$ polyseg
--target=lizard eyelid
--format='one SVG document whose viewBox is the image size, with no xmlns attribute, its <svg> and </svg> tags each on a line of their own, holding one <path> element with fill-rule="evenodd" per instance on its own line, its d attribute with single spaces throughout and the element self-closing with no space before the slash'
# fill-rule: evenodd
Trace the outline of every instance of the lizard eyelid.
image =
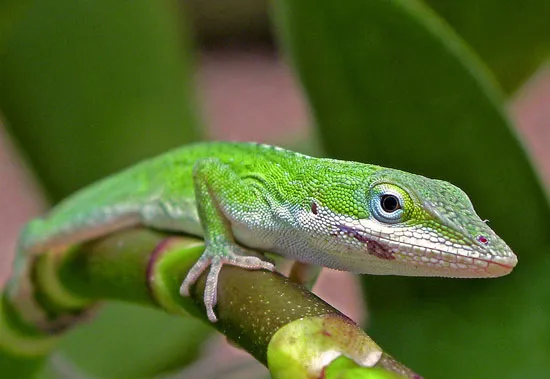
<svg viewBox="0 0 550 379">
<path fill-rule="evenodd" d="M 403 201 L 402 197 L 399 193 L 392 191 L 385 191 L 381 193 L 373 195 L 370 200 L 370 207 L 371 213 L 374 217 L 374 218 L 380 222 L 388 224 L 394 224 L 402 221 L 404 212 L 402 207 Z"/>
</svg>

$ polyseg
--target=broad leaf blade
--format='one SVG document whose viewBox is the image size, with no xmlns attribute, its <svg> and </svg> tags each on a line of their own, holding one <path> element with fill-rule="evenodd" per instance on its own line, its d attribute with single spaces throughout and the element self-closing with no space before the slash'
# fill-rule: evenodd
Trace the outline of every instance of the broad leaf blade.
<svg viewBox="0 0 550 379">
<path fill-rule="evenodd" d="M 19 22 L 13 26 L 0 60 L 0 105 L 10 130 L 27 154 L 31 163 L 54 201 L 93 181 L 133 163 L 138 160 L 197 139 L 198 131 L 194 104 L 189 53 L 181 48 L 190 42 L 183 39 L 175 2 L 171 0 L 153 2 L 142 0 L 128 2 L 52 0 L 34 3 Z"/>
<path fill-rule="evenodd" d="M 472 46 L 494 72 L 506 92 L 511 93 L 524 83 L 544 61 L 550 58 L 550 24 L 547 20 L 550 16 L 550 2 L 538 0 L 507 0 L 463 1 L 429 0 L 427 2 Z"/>
<path fill-rule="evenodd" d="M 98 378 L 139 378 L 152 377 L 158 373 L 184 366 L 192 362 L 200 352 L 199 348 L 213 330 L 199 320 L 170 315 L 151 309 L 147 309 L 140 306 L 121 303 L 114 303 L 106 306 L 94 322 L 75 329 L 63 342 L 61 353 L 81 370 Z"/>
<path fill-rule="evenodd" d="M 184 30 L 178 18 L 176 2 L 171 0 L 156 1 L 136 0 L 127 2 L 53 0 L 33 3 L 22 12 L 15 13 L 0 55 L 0 106 L 12 133 L 20 144 L 54 202 L 91 182 L 144 158 L 197 139 L 199 134 L 192 90 L 190 41 L 181 38 Z M 209 332 L 192 320 L 181 319 L 137 307 L 110 305 L 96 322 L 77 330 L 66 340 L 60 354 L 71 358 L 87 372 L 103 377 L 127 377 L 186 364 L 194 356 Z"/>
<path fill-rule="evenodd" d="M 511 276 L 502 279 L 474 281 L 391 277 L 365 277 L 372 323 L 369 332 L 382 347 L 427 377 L 540 377 L 550 369 L 550 361 L 546 358 L 550 352 L 550 330 L 541 327 L 538 316 L 550 313 L 548 294 L 550 279 L 541 272 L 550 270 L 548 254 L 550 243 L 550 214 L 546 197 L 532 166 L 502 109 L 502 97 L 489 73 L 480 61 L 452 30 L 420 2 L 407 0 L 391 1 L 348 1 L 344 3 L 287 0 L 278 2 L 276 10 L 283 42 L 303 84 L 327 151 L 334 157 L 380 164 L 451 181 L 469 193 L 478 211 L 519 255 L 519 266 Z"/>
</svg>

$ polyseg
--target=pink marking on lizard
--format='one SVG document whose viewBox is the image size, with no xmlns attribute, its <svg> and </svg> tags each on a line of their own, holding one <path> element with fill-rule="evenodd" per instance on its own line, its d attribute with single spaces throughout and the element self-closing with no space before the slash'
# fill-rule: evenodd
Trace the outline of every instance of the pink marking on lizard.
<svg viewBox="0 0 550 379">
<path fill-rule="evenodd" d="M 375 256 L 381 259 L 391 260 L 396 259 L 393 252 L 384 247 L 383 245 L 376 241 L 372 240 L 365 236 L 361 234 L 356 230 L 348 226 L 339 224 L 337 227 L 348 235 L 363 243 L 367 244 L 368 251 L 370 254 Z"/>
</svg>

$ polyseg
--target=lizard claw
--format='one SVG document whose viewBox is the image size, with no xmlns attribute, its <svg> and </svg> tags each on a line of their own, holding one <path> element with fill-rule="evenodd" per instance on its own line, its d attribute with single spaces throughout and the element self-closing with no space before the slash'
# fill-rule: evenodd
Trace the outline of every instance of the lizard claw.
<svg viewBox="0 0 550 379">
<path fill-rule="evenodd" d="M 217 302 L 217 293 L 218 277 L 222 267 L 226 264 L 252 270 L 265 269 L 269 271 L 274 271 L 275 267 L 273 263 L 266 261 L 254 256 L 244 256 L 233 254 L 229 256 L 216 256 L 212 257 L 205 252 L 188 273 L 180 288 L 180 295 L 187 297 L 190 295 L 190 289 L 202 274 L 206 270 L 210 267 L 206 281 L 204 292 L 204 302 L 208 319 L 213 323 L 217 321 L 217 317 L 213 309 Z"/>
</svg>

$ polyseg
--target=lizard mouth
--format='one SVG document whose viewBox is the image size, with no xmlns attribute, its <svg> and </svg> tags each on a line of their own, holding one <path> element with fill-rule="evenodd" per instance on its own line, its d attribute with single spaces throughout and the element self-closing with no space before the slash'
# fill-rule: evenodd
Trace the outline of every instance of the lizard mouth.
<svg viewBox="0 0 550 379">
<path fill-rule="evenodd" d="M 512 253 L 505 255 L 494 255 L 467 247 L 461 248 L 432 243 L 423 245 L 407 241 L 396 241 L 380 235 L 371 235 L 364 230 L 355 228 L 348 225 L 338 224 L 339 234 L 344 234 L 366 245 L 369 254 L 383 260 L 396 260 L 410 266 L 411 275 L 415 275 L 412 271 L 416 268 L 424 272 L 420 275 L 433 276 L 478 277 L 498 277 L 510 273 L 517 263 L 517 257 Z"/>
<path fill-rule="evenodd" d="M 366 245 L 368 250 L 369 254 L 373 255 L 381 259 L 392 260 L 396 259 L 393 251 L 387 248 L 381 243 L 363 234 L 359 230 L 345 225 L 339 224 L 338 226 L 339 231 L 349 236 Z"/>
</svg>

